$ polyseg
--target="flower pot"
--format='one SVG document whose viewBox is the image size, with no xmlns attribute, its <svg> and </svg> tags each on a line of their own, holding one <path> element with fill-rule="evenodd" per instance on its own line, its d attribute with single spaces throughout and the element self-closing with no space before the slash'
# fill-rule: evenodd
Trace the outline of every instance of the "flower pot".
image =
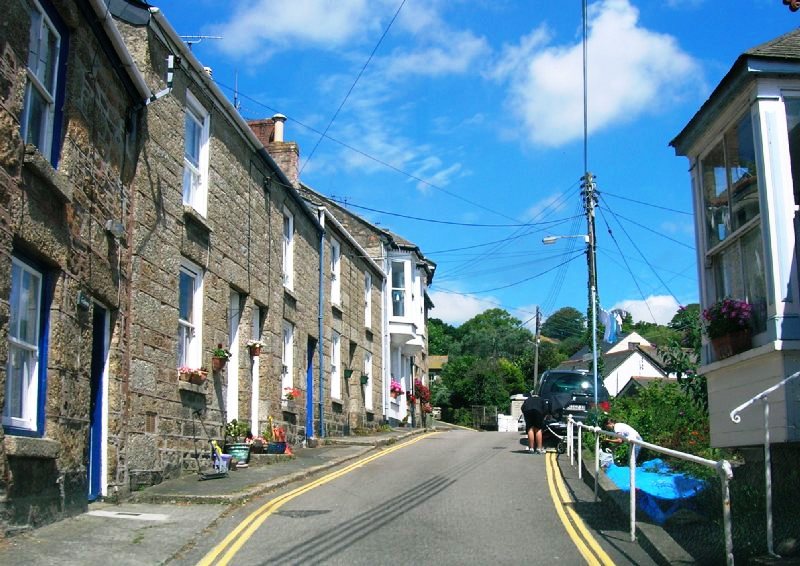
<svg viewBox="0 0 800 566">
<path fill-rule="evenodd" d="M 255 357 L 260 356 L 261 352 L 261 346 L 250 346 L 249 349 L 251 357 Z"/>
<path fill-rule="evenodd" d="M 250 451 L 250 445 L 246 443 L 229 443 L 224 446 L 224 452 L 230 455 L 238 461 L 246 463 L 249 461 Z"/>
<path fill-rule="evenodd" d="M 286 442 L 268 442 L 266 449 L 266 454 L 281 454 L 285 453 L 286 449 Z"/>
<path fill-rule="evenodd" d="M 742 330 L 711 339 L 712 346 L 717 360 L 721 360 L 750 349 L 751 345 L 751 337 L 749 329 L 742 329 Z"/>
<path fill-rule="evenodd" d="M 191 378 L 192 374 L 188 372 L 179 372 L 179 380 L 182 381 L 187 382 L 191 382 Z"/>
<path fill-rule="evenodd" d="M 199 371 L 188 374 L 189 378 L 189 382 L 196 385 L 200 385 L 204 383 L 207 378 L 206 372 L 201 372 Z"/>
<path fill-rule="evenodd" d="M 369 380 L 369 376 L 365 375 L 362 375 L 360 379 L 360 382 L 362 386 L 363 386 L 367 385 Z"/>
<path fill-rule="evenodd" d="M 344 375 L 345 379 L 350 379 L 348 378 L 352 377 L 354 370 L 352 369 L 344 369 Z"/>
<path fill-rule="evenodd" d="M 212 371 L 221 371 L 225 366 L 227 362 L 227 358 L 219 357 L 211 357 L 212 365 Z"/>
<path fill-rule="evenodd" d="M 399 394 L 398 392 L 390 392 L 390 397 L 395 400 L 396 400 Z"/>
</svg>

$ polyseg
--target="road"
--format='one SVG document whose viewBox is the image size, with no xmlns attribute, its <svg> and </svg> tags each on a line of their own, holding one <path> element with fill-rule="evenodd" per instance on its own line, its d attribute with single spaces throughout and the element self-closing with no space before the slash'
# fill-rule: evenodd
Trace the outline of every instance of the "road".
<svg viewBox="0 0 800 566">
<path fill-rule="evenodd" d="M 251 503 L 222 518 L 203 543 L 184 556 L 187 564 L 460 564 L 524 563 L 605 564 L 653 564 L 653 560 L 636 544 L 627 543 L 627 522 L 614 516 L 602 503 L 594 503 L 589 488 L 573 477 L 562 478 L 554 452 L 545 456 L 526 453 L 519 434 L 453 430 L 417 436 L 412 441 L 378 452 L 355 465 L 347 466 L 299 487 Z M 588 520 L 576 519 L 575 508 Z"/>
</svg>

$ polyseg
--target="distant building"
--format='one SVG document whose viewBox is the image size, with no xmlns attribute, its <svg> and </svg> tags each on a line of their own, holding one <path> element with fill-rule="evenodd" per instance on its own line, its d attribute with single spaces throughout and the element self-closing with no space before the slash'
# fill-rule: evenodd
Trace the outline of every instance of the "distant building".
<svg viewBox="0 0 800 566">
<path fill-rule="evenodd" d="M 621 391 L 632 378 L 639 377 L 674 379 L 662 367 L 656 355 L 655 348 L 652 344 L 636 332 L 632 332 L 624 336 L 620 337 L 619 341 L 613 344 L 598 342 L 599 350 L 598 355 L 602 356 L 603 364 L 603 383 L 608 390 L 610 395 L 615 396 Z M 556 369 L 591 369 L 592 355 L 591 349 L 584 347 L 569 359 L 558 365 Z"/>
</svg>

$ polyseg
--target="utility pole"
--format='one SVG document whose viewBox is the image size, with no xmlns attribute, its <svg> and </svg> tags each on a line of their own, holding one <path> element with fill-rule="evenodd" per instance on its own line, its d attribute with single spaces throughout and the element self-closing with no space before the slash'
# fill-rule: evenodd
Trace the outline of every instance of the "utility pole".
<svg viewBox="0 0 800 566">
<path fill-rule="evenodd" d="M 535 350 L 534 371 L 534 375 L 533 390 L 536 391 L 538 387 L 539 375 L 538 369 L 539 361 L 540 328 L 541 314 L 538 304 L 536 308 L 535 329 Z"/>
<path fill-rule="evenodd" d="M 591 319 L 592 358 L 592 369 L 594 380 L 594 402 L 596 407 L 598 402 L 598 370 L 597 341 L 597 286 L 596 263 L 595 216 L 595 209 L 597 202 L 596 189 L 593 175 L 587 171 L 582 180 L 582 193 L 587 219 L 587 259 L 590 315 Z"/>
</svg>

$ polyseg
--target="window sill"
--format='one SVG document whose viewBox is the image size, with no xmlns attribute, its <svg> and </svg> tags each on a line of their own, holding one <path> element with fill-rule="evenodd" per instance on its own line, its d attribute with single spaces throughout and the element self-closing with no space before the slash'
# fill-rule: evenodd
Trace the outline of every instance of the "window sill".
<svg viewBox="0 0 800 566">
<path fill-rule="evenodd" d="M 202 384 L 195 384 L 187 382 L 182 381 L 178 381 L 178 389 L 193 392 L 198 394 L 205 395 L 207 388 L 207 381 Z"/>
<path fill-rule="evenodd" d="M 73 185 L 65 176 L 58 172 L 44 156 L 39 151 L 35 146 L 29 144 L 25 146 L 24 167 L 46 183 L 52 188 L 54 193 L 65 203 L 71 202 L 73 193 Z"/>
<path fill-rule="evenodd" d="M 55 440 L 40 438 L 33 438 L 20 436 L 6 435 L 3 440 L 3 445 L 5 452 L 9 456 L 33 458 L 54 459 L 58 458 L 61 451 L 61 443 Z"/>
<path fill-rule="evenodd" d="M 184 219 L 189 221 L 193 224 L 203 229 L 209 233 L 213 233 L 211 226 L 207 223 L 207 219 L 191 206 L 184 204 L 183 209 Z"/>
<path fill-rule="evenodd" d="M 286 286 L 283 287 L 284 293 L 284 295 L 294 302 L 297 302 L 297 298 L 293 290 Z"/>
</svg>

